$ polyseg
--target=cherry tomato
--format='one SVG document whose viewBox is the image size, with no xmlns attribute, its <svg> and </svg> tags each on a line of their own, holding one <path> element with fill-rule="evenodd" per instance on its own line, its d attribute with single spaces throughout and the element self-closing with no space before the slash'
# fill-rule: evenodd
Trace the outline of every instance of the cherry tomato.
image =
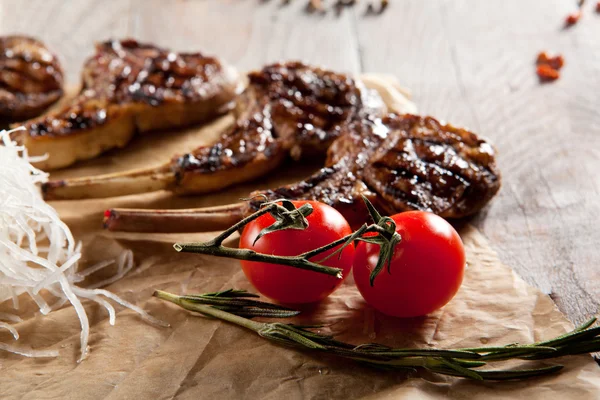
<svg viewBox="0 0 600 400">
<path fill-rule="evenodd" d="M 411 317 L 424 315 L 439 309 L 452 299 L 462 283 L 465 265 L 465 256 L 463 244 L 456 230 L 444 219 L 434 214 L 420 211 L 399 213 L 391 217 L 396 222 L 396 230 L 403 238 L 395 248 L 389 273 L 386 266 L 375 278 L 372 287 L 369 280 L 370 273 L 376 266 L 380 249 L 379 245 L 360 242 L 356 249 L 353 274 L 358 289 L 368 304 L 385 314 L 398 317 Z"/>
<path fill-rule="evenodd" d="M 270 233 L 263 236 L 254 245 L 253 242 L 261 230 L 272 224 L 276 220 L 269 214 L 265 214 L 245 226 L 240 239 L 240 248 L 251 249 L 261 253 L 286 256 L 294 256 L 321 247 L 352 233 L 350 226 L 343 216 L 335 209 L 323 203 L 312 201 L 292 201 L 296 207 L 309 202 L 314 210 L 307 218 L 309 225 L 305 230 L 299 230 L 289 229 Z M 319 301 L 326 297 L 342 284 L 343 279 L 312 271 L 304 270 L 293 267 L 261 262 L 241 261 L 242 268 L 247 278 L 258 291 L 265 296 L 282 303 L 307 303 Z M 319 264 L 342 269 L 344 278 L 350 273 L 354 256 L 355 250 L 353 245 L 349 245 L 341 253 L 341 258 L 337 254 Z M 316 262 L 336 250 L 333 249 L 313 257 L 310 261 Z"/>
</svg>

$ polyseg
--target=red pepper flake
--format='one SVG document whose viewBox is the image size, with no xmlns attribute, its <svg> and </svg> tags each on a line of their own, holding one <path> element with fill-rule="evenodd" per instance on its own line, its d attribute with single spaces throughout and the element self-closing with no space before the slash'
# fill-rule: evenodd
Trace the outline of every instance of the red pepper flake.
<svg viewBox="0 0 600 400">
<path fill-rule="evenodd" d="M 557 55 L 551 56 L 545 51 L 539 53 L 537 57 L 536 62 L 537 67 L 536 72 L 541 81 L 545 82 L 557 80 L 560 76 L 559 70 L 563 67 L 564 63 L 564 59 L 561 55 Z"/>
<path fill-rule="evenodd" d="M 548 81 L 552 81 L 557 80 L 560 76 L 560 74 L 558 70 L 551 67 L 550 65 L 546 64 L 542 64 L 537 66 L 536 72 L 541 81 L 545 82 Z"/>
<path fill-rule="evenodd" d="M 581 17 L 581 11 L 576 11 L 571 14 L 568 15 L 565 21 L 566 26 L 568 27 L 574 25 L 578 22 Z"/>
<path fill-rule="evenodd" d="M 600 13 L 600 2 L 599 0 L 596 4 L 596 8 L 595 9 L 597 13 Z"/>
<path fill-rule="evenodd" d="M 546 52 L 541 52 L 538 56 L 536 62 L 537 65 L 540 65 L 545 64 L 550 66 L 554 69 L 558 70 L 562 68 L 564 64 L 564 58 L 560 55 L 551 56 Z"/>
</svg>

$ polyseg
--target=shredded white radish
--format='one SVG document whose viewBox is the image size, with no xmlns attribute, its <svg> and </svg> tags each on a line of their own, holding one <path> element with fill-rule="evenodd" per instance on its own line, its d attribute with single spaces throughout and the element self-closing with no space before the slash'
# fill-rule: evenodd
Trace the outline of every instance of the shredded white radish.
<svg viewBox="0 0 600 400">
<path fill-rule="evenodd" d="M 110 265 L 114 264 L 115 260 L 108 260 L 98 263 L 92 267 L 87 268 L 84 270 L 77 273 L 77 275 L 80 275 L 78 279 L 82 280 L 86 277 Z"/>
<path fill-rule="evenodd" d="M 81 243 L 76 243 L 68 227 L 60 219 L 56 211 L 43 200 L 38 185 L 46 181 L 49 175 L 32 166 L 30 162 L 39 161 L 39 157 L 29 157 L 26 150 L 10 140 L 10 132 L 1 131 L 0 136 L 0 302 L 11 299 L 15 309 L 19 308 L 18 295 L 26 293 L 37 303 L 41 313 L 45 315 L 69 302 L 73 305 L 80 322 L 81 361 L 87 356 L 90 325 L 81 299 L 89 299 L 104 307 L 108 311 L 110 324 L 114 326 L 116 317 L 115 308 L 106 300 L 111 300 L 140 314 L 143 319 L 156 324 L 166 325 L 138 307 L 105 290 L 97 288 L 114 282 L 124 277 L 134 266 L 133 253 L 127 249 L 115 260 L 104 261 L 77 272 L 78 264 L 81 258 Z M 87 289 L 75 285 L 86 277 L 116 262 L 117 273 Z M 59 353 L 54 350 L 36 350 L 19 348 L 0 342 L 0 349 L 30 357 L 55 357 Z M 22 321 L 18 315 L 0 312 L 0 320 L 16 323 Z M 6 322 L 0 322 L 0 329 L 7 329 L 17 341 L 19 336 L 15 327 Z M 58 298 L 50 304 L 39 294 L 42 289 Z"/>
<path fill-rule="evenodd" d="M 113 276 L 104 280 L 89 286 L 90 289 L 94 289 L 108 285 L 113 283 L 119 280 L 125 276 L 129 272 L 130 272 L 134 265 L 133 260 L 133 252 L 123 252 L 123 257 L 119 257 L 118 268 L 117 273 Z"/>
</svg>

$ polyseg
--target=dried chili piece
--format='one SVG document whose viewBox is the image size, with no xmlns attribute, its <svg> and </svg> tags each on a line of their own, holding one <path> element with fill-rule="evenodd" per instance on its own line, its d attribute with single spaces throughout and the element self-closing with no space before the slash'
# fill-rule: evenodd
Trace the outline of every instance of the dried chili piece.
<svg viewBox="0 0 600 400">
<path fill-rule="evenodd" d="M 558 70 L 551 67 L 550 65 L 546 64 L 541 64 L 537 66 L 536 72 L 541 81 L 552 81 L 557 80 L 560 76 L 560 74 Z"/>
<path fill-rule="evenodd" d="M 595 9 L 597 13 L 600 13 L 600 2 L 599 0 L 596 4 L 596 8 Z"/>
<path fill-rule="evenodd" d="M 550 66 L 554 69 L 558 70 L 562 68 L 564 64 L 564 60 L 563 56 L 559 54 L 560 55 L 551 56 L 546 52 L 540 52 L 537 57 L 536 64 L 539 65 L 545 64 Z"/>
<path fill-rule="evenodd" d="M 578 22 L 581 17 L 581 11 L 578 10 L 568 15 L 565 20 L 565 23 L 567 27 L 574 25 Z"/>
<path fill-rule="evenodd" d="M 536 62 L 537 67 L 536 72 L 541 81 L 545 82 L 557 80 L 560 76 L 559 70 L 563 67 L 564 63 L 564 58 L 560 54 L 552 56 L 544 51 L 539 53 L 537 57 Z"/>
</svg>

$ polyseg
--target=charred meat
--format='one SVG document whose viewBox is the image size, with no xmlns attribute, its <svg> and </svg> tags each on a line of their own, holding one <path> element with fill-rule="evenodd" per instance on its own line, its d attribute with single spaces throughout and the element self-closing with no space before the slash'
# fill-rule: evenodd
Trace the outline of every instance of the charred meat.
<svg viewBox="0 0 600 400">
<path fill-rule="evenodd" d="M 362 196 L 367 197 L 383 212 L 389 215 L 408 210 L 422 210 L 432 212 L 446 218 L 459 218 L 475 214 L 490 201 L 500 188 L 500 174 L 495 163 L 495 151 L 489 142 L 469 131 L 441 123 L 433 118 L 406 114 L 401 116 L 391 114 L 383 118 L 371 117 L 355 120 L 343 129 L 342 135 L 329 147 L 326 166 L 310 177 L 300 182 L 275 189 L 257 191 L 251 194 L 255 201 L 208 209 L 172 210 L 138 210 L 116 209 L 106 212 L 105 225 L 107 229 L 135 232 L 195 232 L 227 229 L 232 223 L 256 211 L 264 200 L 273 201 L 284 198 L 314 200 L 329 204 L 341 212 L 351 225 L 358 226 L 370 220 Z"/>
<path fill-rule="evenodd" d="M 368 115 L 382 115 L 386 108 L 377 93 L 363 87 L 362 83 L 348 76 L 297 62 L 270 64 L 259 71 L 250 73 L 248 86 L 237 102 L 235 111 L 236 122 L 222 134 L 217 143 L 199 148 L 189 154 L 174 157 L 169 165 L 142 171 L 129 171 L 122 173 L 47 183 L 44 187 L 46 199 L 66 199 L 116 196 L 165 189 L 185 194 L 195 194 L 211 192 L 263 176 L 281 164 L 288 155 L 295 159 L 308 155 L 319 154 L 324 155 L 332 142 L 344 132 L 349 124 Z"/>
<path fill-rule="evenodd" d="M 42 112 L 62 96 L 63 74 L 62 69 L 56 56 L 46 48 L 44 44 L 34 38 L 22 36 L 6 36 L 0 38 L 0 118 L 16 121 L 34 117 Z"/>
<path fill-rule="evenodd" d="M 279 165 L 288 154 L 296 160 L 305 154 L 323 154 L 335 139 L 339 137 L 351 122 L 369 115 L 382 115 L 385 108 L 380 98 L 363 87 L 361 83 L 348 76 L 297 62 L 271 64 L 258 71 L 249 74 L 249 85 L 236 106 L 237 122 L 216 144 L 198 149 L 192 153 L 176 158 L 172 164 L 178 181 L 176 192 L 199 193 L 217 189 L 212 185 L 205 185 L 210 175 L 218 177 L 220 188 L 261 176 Z M 226 181 L 220 178 L 218 172 L 228 176 Z"/>
<path fill-rule="evenodd" d="M 48 153 L 50 158 L 40 166 L 45 169 L 53 169 L 67 166 L 77 161 L 92 158 L 107 150 L 125 146 L 137 132 L 181 127 L 205 121 L 227 111 L 239 87 L 239 79 L 234 70 L 215 58 L 196 53 L 177 53 L 131 40 L 100 42 L 96 47 L 96 54 L 84 64 L 82 90 L 75 98 L 59 109 L 26 123 L 27 132 L 19 138 L 28 148 L 33 155 Z"/>
<path fill-rule="evenodd" d="M 379 208 L 389 214 L 410 210 L 430 211 L 446 218 L 460 218 L 476 213 L 487 204 L 500 188 L 500 174 L 496 166 L 494 148 L 488 141 L 466 130 L 443 124 L 433 118 L 410 115 L 399 116 L 391 115 L 381 119 L 367 119 L 355 122 L 348 127 L 348 131 L 330 147 L 325 167 L 307 180 L 277 189 L 256 192 L 252 195 L 264 194 L 269 200 L 284 198 L 319 200 L 337 208 L 353 223 L 365 223 L 367 215 L 360 195 L 364 195 L 374 201 Z M 251 205 L 256 209 L 259 203 L 255 202 Z"/>
</svg>

